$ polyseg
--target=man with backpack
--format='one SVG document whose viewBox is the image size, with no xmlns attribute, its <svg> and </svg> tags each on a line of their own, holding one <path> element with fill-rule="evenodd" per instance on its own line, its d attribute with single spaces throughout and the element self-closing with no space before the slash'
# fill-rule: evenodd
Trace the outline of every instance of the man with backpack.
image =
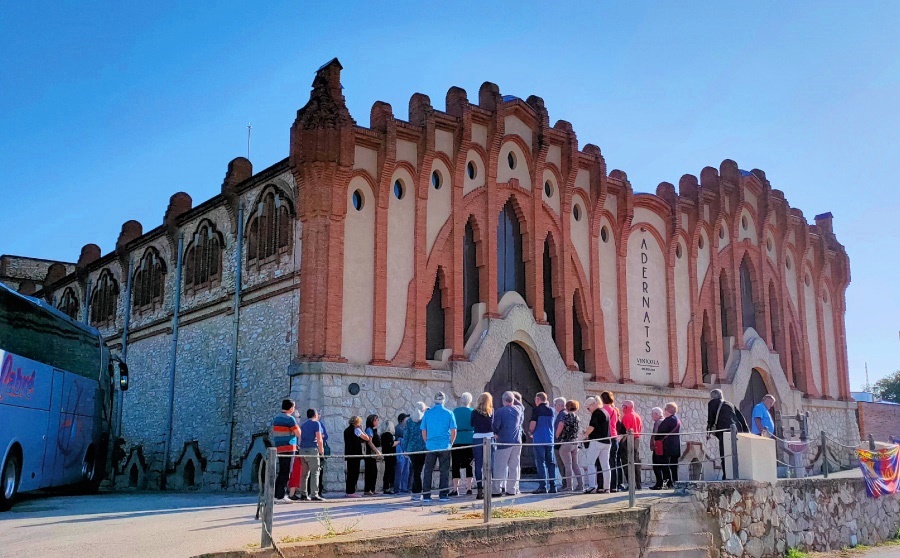
<svg viewBox="0 0 900 558">
<path fill-rule="evenodd" d="M 732 424 L 736 425 L 738 432 L 748 432 L 748 426 L 741 412 L 731 403 L 724 399 L 722 391 L 714 388 L 710 393 L 711 398 L 708 404 L 707 440 L 711 434 L 718 439 L 722 471 L 722 479 L 726 480 L 724 437 L 725 431 L 730 431 Z"/>
</svg>

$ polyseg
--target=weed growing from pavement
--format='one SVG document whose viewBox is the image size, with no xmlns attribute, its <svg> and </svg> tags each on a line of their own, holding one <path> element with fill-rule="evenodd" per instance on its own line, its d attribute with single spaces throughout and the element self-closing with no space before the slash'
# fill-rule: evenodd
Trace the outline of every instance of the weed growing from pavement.
<svg viewBox="0 0 900 558">
<path fill-rule="evenodd" d="M 290 543 L 323 540 L 352 533 L 357 530 L 357 525 L 362 521 L 362 516 L 358 516 L 351 520 L 340 524 L 336 523 L 327 509 L 320 512 L 316 513 L 316 519 L 326 532 L 320 534 L 289 536 L 284 537 L 279 541 L 284 544 Z"/>
</svg>

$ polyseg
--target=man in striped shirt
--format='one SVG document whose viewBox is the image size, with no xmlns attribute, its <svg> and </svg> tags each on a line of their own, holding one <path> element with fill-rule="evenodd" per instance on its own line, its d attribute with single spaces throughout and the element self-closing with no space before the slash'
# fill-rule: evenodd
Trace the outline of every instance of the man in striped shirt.
<svg viewBox="0 0 900 558">
<path fill-rule="evenodd" d="M 296 419 L 293 415 L 295 408 L 295 403 L 290 399 L 284 399 L 282 403 L 282 412 L 274 417 L 272 428 L 272 441 L 279 455 L 278 462 L 278 470 L 275 485 L 275 501 L 281 503 L 289 503 L 289 500 L 285 497 L 286 489 L 290 474 L 293 456 L 296 450 L 300 429 Z"/>
</svg>

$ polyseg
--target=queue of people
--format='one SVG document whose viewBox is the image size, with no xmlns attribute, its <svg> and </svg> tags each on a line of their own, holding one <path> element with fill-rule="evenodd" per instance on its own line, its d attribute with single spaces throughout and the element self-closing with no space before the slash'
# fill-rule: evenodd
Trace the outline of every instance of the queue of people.
<svg viewBox="0 0 900 558">
<path fill-rule="evenodd" d="M 461 394 L 457 408 L 445 408 L 446 396 L 442 391 L 434 394 L 431 407 L 419 401 L 411 414 L 400 413 L 395 424 L 388 419 L 383 429 L 381 416 L 351 417 L 343 434 L 346 469 L 345 497 L 356 498 L 361 466 L 365 466 L 363 497 L 376 495 L 379 462 L 383 461 L 382 490 L 384 494 L 410 494 L 413 501 L 430 501 L 435 493 L 442 502 L 452 497 L 474 494 L 481 500 L 489 489 L 493 497 L 520 494 L 522 444 L 528 440 L 537 470 L 537 494 L 564 492 L 611 493 L 626 489 L 625 467 L 630 460 L 641 470 L 640 440 L 648 435 L 655 483 L 650 490 L 671 489 L 678 480 L 678 463 L 681 452 L 681 423 L 676 402 L 650 409 L 650 432 L 645 432 L 643 421 L 632 400 L 623 401 L 620 409 L 611 390 L 587 398 L 584 403 L 589 419 L 582 425 L 579 402 L 559 397 L 550 402 L 547 393 L 537 392 L 527 426 L 522 394 L 512 391 L 504 392 L 495 410 L 493 395 L 484 391 L 474 403 L 471 393 Z M 286 398 L 273 422 L 273 442 L 280 456 L 275 489 L 276 501 L 322 500 L 322 474 L 327 448 L 328 433 L 316 410 L 309 409 L 301 426 L 294 402 Z M 707 431 L 718 440 L 724 480 L 723 432 L 734 424 L 739 431 L 763 435 L 775 433 L 770 411 L 776 398 L 767 394 L 754 409 L 750 428 L 739 411 L 718 389 L 711 391 L 708 409 Z M 483 439 L 490 440 L 492 485 L 483 482 Z M 433 490 L 433 470 L 439 470 L 439 485 Z M 634 478 L 635 490 L 643 489 L 639 473 Z M 629 430 L 633 435 L 633 443 L 629 444 Z"/>
</svg>

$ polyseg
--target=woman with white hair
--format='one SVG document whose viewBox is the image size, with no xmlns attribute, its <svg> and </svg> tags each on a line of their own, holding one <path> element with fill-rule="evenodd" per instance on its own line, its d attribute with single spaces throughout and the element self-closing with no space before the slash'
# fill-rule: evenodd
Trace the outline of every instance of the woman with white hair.
<svg viewBox="0 0 900 558">
<path fill-rule="evenodd" d="M 424 414 L 424 410 L 428 407 L 421 401 L 416 404 L 416 408 L 413 412 L 412 416 L 406 420 L 406 434 L 404 438 L 404 445 L 403 450 L 405 453 L 425 451 L 425 443 L 421 433 L 421 424 Z M 425 462 L 425 453 L 417 453 L 409 456 L 412 467 L 412 493 L 411 500 L 416 501 L 421 500 L 422 496 L 422 482 L 423 478 L 422 474 Z"/>
<path fill-rule="evenodd" d="M 653 435 L 650 441 L 651 446 L 652 462 L 653 471 L 656 482 L 650 489 L 653 490 L 660 490 L 664 487 L 662 441 L 661 437 L 655 436 L 663 419 L 663 410 L 658 407 L 654 407 L 651 411 L 651 417 L 653 425 L 652 429 Z"/>
<path fill-rule="evenodd" d="M 591 415 L 590 422 L 584 433 L 584 442 L 587 467 L 586 481 L 587 487 L 583 493 L 602 492 L 609 492 L 611 477 L 609 472 L 610 438 L 610 427 L 609 416 L 600 404 L 599 400 L 594 396 L 586 398 L 585 405 Z M 598 490 L 596 462 L 600 461 L 603 479 L 603 488 Z"/>
<path fill-rule="evenodd" d="M 471 404 L 473 399 L 471 393 L 465 392 L 460 396 L 459 405 L 453 411 L 457 426 L 457 432 L 451 453 L 451 466 L 452 488 L 448 496 L 456 496 L 460 495 L 461 470 L 465 470 L 465 494 L 472 495 L 473 473 L 472 464 L 474 456 L 471 446 L 473 443 L 474 429 L 472 425 L 472 411 Z"/>
</svg>

